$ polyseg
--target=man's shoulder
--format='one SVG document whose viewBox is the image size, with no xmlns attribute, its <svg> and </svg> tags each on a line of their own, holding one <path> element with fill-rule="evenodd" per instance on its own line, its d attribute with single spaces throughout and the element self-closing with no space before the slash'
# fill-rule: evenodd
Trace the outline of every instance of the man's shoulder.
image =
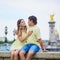
<svg viewBox="0 0 60 60">
<path fill-rule="evenodd" d="M 39 26 L 35 25 L 36 26 L 31 27 L 27 25 L 27 29 L 31 28 L 34 29 L 40 29 Z"/>
<path fill-rule="evenodd" d="M 40 29 L 39 26 L 38 27 L 36 24 L 35 29 Z"/>
</svg>

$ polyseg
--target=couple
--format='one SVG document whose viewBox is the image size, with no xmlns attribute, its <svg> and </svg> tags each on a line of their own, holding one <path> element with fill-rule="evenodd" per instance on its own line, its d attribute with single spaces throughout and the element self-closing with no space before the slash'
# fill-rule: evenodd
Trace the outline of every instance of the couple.
<svg viewBox="0 0 60 60">
<path fill-rule="evenodd" d="M 37 28 L 37 18 L 34 16 L 29 16 L 28 19 L 28 26 L 26 26 L 24 19 L 19 19 L 17 22 L 17 30 L 15 30 L 15 32 L 17 36 L 17 40 L 12 44 L 11 49 L 12 47 L 11 56 L 11 60 L 18 60 L 18 54 L 20 58 L 20 60 L 31 60 L 33 55 L 37 53 L 40 49 L 40 45 L 42 49 L 44 52 L 44 49 L 42 41 L 40 35 L 40 30 L 38 26 Z M 26 58 L 25 56 L 26 52 L 27 53 L 28 53 Z"/>
</svg>

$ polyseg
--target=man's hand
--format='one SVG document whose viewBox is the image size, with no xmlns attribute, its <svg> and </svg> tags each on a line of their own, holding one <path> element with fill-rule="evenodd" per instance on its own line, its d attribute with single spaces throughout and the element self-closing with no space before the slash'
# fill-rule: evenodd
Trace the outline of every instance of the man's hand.
<svg viewBox="0 0 60 60">
<path fill-rule="evenodd" d="M 28 34 L 28 38 L 31 34 L 32 36 L 33 31 L 29 31 Z"/>
<path fill-rule="evenodd" d="M 48 52 L 48 50 L 41 50 L 44 52 Z"/>
</svg>

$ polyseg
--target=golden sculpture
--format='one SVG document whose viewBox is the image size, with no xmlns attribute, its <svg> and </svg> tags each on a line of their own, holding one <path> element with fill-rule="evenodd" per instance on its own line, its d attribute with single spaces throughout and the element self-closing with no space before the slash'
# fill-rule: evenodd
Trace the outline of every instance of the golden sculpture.
<svg viewBox="0 0 60 60">
<path fill-rule="evenodd" d="M 54 22 L 54 14 L 51 14 L 50 17 L 50 22 Z"/>
</svg>

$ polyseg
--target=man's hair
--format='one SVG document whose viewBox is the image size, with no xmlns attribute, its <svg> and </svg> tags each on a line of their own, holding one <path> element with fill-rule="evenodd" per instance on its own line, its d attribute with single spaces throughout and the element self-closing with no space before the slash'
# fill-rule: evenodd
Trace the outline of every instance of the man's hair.
<svg viewBox="0 0 60 60">
<path fill-rule="evenodd" d="M 36 26 L 37 22 L 37 17 L 35 16 L 30 16 L 27 18 L 31 20 L 29 21 L 33 21 L 33 22 Z"/>
</svg>

